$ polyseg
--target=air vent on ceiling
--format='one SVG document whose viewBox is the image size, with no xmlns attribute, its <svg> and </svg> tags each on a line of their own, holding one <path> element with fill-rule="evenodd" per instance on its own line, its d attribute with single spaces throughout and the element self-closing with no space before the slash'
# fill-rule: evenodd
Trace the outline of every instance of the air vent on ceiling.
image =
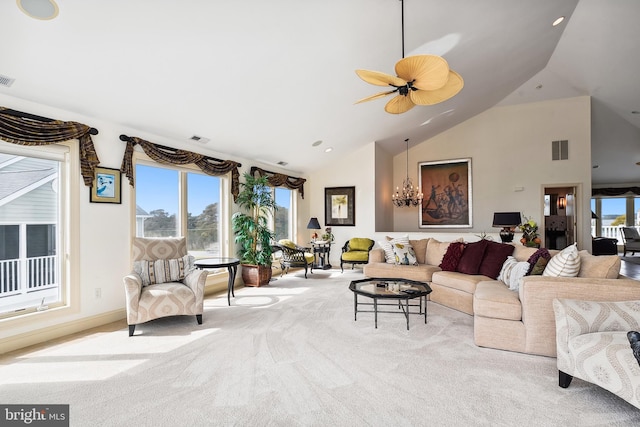
<svg viewBox="0 0 640 427">
<path fill-rule="evenodd" d="M 195 135 L 194 135 L 189 139 L 192 141 L 197 142 L 201 144 L 205 144 L 209 142 L 210 140 L 210 139 L 202 137 Z"/>
<path fill-rule="evenodd" d="M 568 160 L 568 140 L 559 140 L 557 141 L 552 141 L 552 160 Z"/>
<path fill-rule="evenodd" d="M 1 86 L 10 87 L 13 83 L 15 80 L 15 79 L 2 75 L 0 75 L 0 84 Z"/>
</svg>

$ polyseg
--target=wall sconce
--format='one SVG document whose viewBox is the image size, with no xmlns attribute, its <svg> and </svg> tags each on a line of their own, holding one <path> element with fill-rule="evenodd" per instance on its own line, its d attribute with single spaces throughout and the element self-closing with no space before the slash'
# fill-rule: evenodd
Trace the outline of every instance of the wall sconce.
<svg viewBox="0 0 640 427">
<path fill-rule="evenodd" d="M 312 217 L 309 222 L 307 226 L 307 229 L 318 230 L 322 229 L 317 218 L 316 217 Z M 311 241 L 313 242 L 318 238 L 318 234 L 314 231 L 311 235 Z"/>
<path fill-rule="evenodd" d="M 566 207 L 566 198 L 563 196 L 559 196 L 561 197 L 558 197 L 557 205 L 558 209 L 565 209 Z"/>
<path fill-rule="evenodd" d="M 508 243 L 513 241 L 515 227 L 522 223 L 521 216 L 519 212 L 495 212 L 493 219 L 493 227 L 502 228 L 500 232 L 500 236 L 503 243 Z"/>
</svg>

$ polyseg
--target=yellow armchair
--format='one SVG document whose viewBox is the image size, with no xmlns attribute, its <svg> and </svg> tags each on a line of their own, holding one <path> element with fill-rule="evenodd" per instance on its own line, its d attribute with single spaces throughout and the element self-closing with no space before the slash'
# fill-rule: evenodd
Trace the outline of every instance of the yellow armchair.
<svg viewBox="0 0 640 427">
<path fill-rule="evenodd" d="M 364 264 L 368 263 L 369 257 L 369 253 L 375 242 L 368 238 L 352 238 L 343 245 L 342 250 L 341 259 L 340 263 L 342 273 L 343 271 L 343 264 L 351 264 L 353 269 L 355 264 Z"/>
</svg>

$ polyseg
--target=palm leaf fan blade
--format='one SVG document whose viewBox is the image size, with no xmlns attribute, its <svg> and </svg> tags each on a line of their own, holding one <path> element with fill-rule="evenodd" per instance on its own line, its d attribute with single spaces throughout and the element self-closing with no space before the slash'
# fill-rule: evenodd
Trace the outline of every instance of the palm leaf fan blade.
<svg viewBox="0 0 640 427">
<path fill-rule="evenodd" d="M 408 111 L 415 106 L 414 102 L 407 96 L 403 95 L 398 95 L 390 100 L 385 107 L 385 111 L 391 114 L 401 114 Z"/>
<path fill-rule="evenodd" d="M 368 83 L 379 86 L 402 86 L 406 85 L 406 81 L 388 74 L 380 72 L 367 70 L 356 70 L 356 74 L 363 80 Z"/>
<path fill-rule="evenodd" d="M 413 86 L 421 90 L 435 90 L 440 88 L 446 84 L 449 76 L 449 67 L 447 62 L 443 58 L 432 55 L 417 55 L 401 59 L 396 65 L 395 69 L 398 76 L 408 82 L 413 82 Z"/>
<path fill-rule="evenodd" d="M 463 88 L 464 84 L 462 77 L 456 72 L 450 69 L 449 74 L 449 78 L 444 86 L 436 90 L 424 90 L 410 91 L 409 96 L 411 98 L 412 102 L 418 105 L 433 105 L 447 100 L 456 95 Z"/>
<path fill-rule="evenodd" d="M 395 92 L 397 91 L 395 90 L 392 91 L 382 92 L 365 98 L 358 100 L 358 101 L 354 103 L 357 104 L 377 99 L 386 96 Z"/>
</svg>

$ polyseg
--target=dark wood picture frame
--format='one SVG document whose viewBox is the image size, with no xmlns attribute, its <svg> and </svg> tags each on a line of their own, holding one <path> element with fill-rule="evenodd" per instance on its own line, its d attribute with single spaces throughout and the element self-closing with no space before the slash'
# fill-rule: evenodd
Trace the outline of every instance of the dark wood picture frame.
<svg viewBox="0 0 640 427">
<path fill-rule="evenodd" d="M 325 224 L 328 226 L 355 226 L 355 186 L 349 187 L 325 187 Z"/>
<path fill-rule="evenodd" d="M 117 169 L 101 167 L 95 167 L 94 178 L 90 191 L 90 203 L 104 203 L 121 204 L 121 171 Z"/>
<path fill-rule="evenodd" d="M 419 228 L 472 228 L 472 179 L 471 158 L 425 162 L 419 163 L 420 188 L 424 196 L 419 211 Z"/>
</svg>

